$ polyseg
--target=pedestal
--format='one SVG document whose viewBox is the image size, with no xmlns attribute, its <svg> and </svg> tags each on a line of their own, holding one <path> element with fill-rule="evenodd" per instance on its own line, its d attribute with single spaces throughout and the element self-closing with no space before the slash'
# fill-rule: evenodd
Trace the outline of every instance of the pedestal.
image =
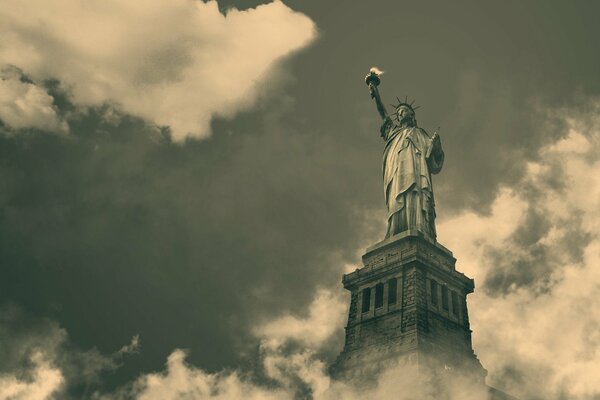
<svg viewBox="0 0 600 400">
<path fill-rule="evenodd" d="M 369 248 L 363 257 L 363 267 L 345 275 L 342 281 L 351 296 L 344 348 L 331 369 L 335 377 L 362 385 L 374 381 L 374 377 L 389 369 L 405 367 L 417 372 L 425 380 L 444 386 L 448 381 L 458 377 L 466 378 L 475 385 L 484 385 L 486 372 L 474 353 L 472 346 L 466 298 L 474 289 L 474 281 L 455 269 L 456 260 L 448 249 L 423 237 L 419 232 L 409 231 L 387 239 Z"/>
</svg>

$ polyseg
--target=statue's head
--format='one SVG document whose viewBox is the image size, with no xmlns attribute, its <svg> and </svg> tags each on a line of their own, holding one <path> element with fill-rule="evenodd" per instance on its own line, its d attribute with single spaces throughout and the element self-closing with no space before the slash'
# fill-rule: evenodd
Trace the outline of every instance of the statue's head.
<svg viewBox="0 0 600 400">
<path fill-rule="evenodd" d="M 419 107 L 414 107 L 410 104 L 406 102 L 399 102 L 399 104 L 395 106 L 396 110 L 396 114 L 395 117 L 400 125 L 409 126 L 416 126 L 417 120 L 416 122 L 416 118 L 415 109 Z"/>
</svg>

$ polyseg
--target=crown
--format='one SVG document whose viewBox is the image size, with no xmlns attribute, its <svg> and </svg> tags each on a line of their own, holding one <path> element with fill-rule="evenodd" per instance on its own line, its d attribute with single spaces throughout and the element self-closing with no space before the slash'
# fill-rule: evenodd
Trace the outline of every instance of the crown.
<svg viewBox="0 0 600 400">
<path fill-rule="evenodd" d="M 414 112 L 417 109 L 421 107 L 419 106 L 413 106 L 414 102 L 414 100 L 409 103 L 407 98 L 406 96 L 404 102 L 397 97 L 396 98 L 399 104 L 394 105 L 392 104 L 391 106 L 398 110 L 400 107 L 405 106 L 409 108 Z"/>
</svg>

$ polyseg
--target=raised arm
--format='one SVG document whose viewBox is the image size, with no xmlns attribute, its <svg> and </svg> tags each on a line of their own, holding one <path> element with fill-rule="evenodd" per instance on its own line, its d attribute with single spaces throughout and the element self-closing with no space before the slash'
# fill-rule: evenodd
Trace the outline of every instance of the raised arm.
<svg viewBox="0 0 600 400">
<path fill-rule="evenodd" d="M 370 73 L 365 77 L 365 81 L 369 88 L 370 93 L 371 97 L 375 100 L 377 109 L 382 119 L 385 120 L 388 116 L 387 112 L 379 94 L 378 90 L 378 86 L 381 82 L 380 77 L 381 71 L 375 68 L 371 68 Z"/>
</svg>

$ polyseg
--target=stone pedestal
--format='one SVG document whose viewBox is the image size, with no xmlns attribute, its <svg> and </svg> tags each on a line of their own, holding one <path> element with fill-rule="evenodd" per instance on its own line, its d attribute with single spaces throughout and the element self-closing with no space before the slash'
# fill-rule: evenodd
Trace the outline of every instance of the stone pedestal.
<svg viewBox="0 0 600 400">
<path fill-rule="evenodd" d="M 473 353 L 466 298 L 474 290 L 474 281 L 455 269 L 456 260 L 450 251 L 441 245 L 427 240 L 418 232 L 409 231 L 387 239 L 368 249 L 363 258 L 364 267 L 343 276 L 343 285 L 351 294 L 344 349 L 332 367 L 332 373 L 339 379 L 359 383 L 370 381 L 378 374 L 390 369 L 405 366 L 417 371 L 430 382 L 434 380 L 444 386 L 444 381 L 459 375 L 478 385 L 484 385 L 486 371 Z"/>
</svg>

